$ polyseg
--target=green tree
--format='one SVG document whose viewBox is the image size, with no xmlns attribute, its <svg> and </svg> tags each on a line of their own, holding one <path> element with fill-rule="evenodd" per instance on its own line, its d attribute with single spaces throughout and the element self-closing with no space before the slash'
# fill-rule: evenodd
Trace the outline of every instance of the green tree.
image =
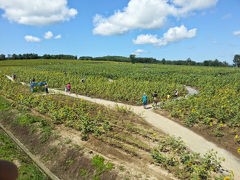
<svg viewBox="0 0 240 180">
<path fill-rule="evenodd" d="M 136 55 L 135 54 L 131 54 L 129 58 L 130 58 L 131 63 L 134 64 L 136 63 L 136 58 L 135 57 Z"/>
<path fill-rule="evenodd" d="M 162 64 L 166 64 L 166 61 L 164 57 L 162 60 Z"/>
<path fill-rule="evenodd" d="M 240 55 L 235 55 L 233 61 L 233 62 L 235 66 L 240 67 Z"/>
<path fill-rule="evenodd" d="M 196 65 L 196 62 L 191 60 L 191 58 L 188 58 L 186 61 L 186 65 Z"/>
<path fill-rule="evenodd" d="M 5 60 L 5 55 L 4 54 L 0 54 L 0 60 Z"/>
</svg>

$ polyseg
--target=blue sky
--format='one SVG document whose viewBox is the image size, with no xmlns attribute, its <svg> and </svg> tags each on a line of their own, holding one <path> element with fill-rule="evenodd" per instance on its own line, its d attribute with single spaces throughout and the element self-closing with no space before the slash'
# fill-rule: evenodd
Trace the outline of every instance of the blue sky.
<svg viewBox="0 0 240 180">
<path fill-rule="evenodd" d="M 103 56 L 110 55 L 129 56 L 132 52 L 141 57 L 153 57 L 157 59 L 163 58 L 173 60 L 190 58 L 199 62 L 210 59 L 218 59 L 232 64 L 234 54 L 240 54 L 240 16 L 239 12 L 240 0 L 123 0 L 119 1 L 105 0 L 91 0 L 87 1 L 81 0 L 40 0 L 36 1 L 28 0 L 12 0 L 8 2 L 5 0 L 0 0 L 0 38 L 1 42 L 0 47 L 0 54 L 11 54 L 36 53 L 40 55 L 47 54 L 70 54 L 80 56 Z"/>
</svg>

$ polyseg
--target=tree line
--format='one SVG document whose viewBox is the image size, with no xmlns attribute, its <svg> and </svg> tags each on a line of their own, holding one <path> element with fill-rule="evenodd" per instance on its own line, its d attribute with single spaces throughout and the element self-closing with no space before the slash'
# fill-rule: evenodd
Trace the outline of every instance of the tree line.
<svg viewBox="0 0 240 180">
<path fill-rule="evenodd" d="M 202 62 L 198 62 L 194 61 L 189 58 L 186 60 L 176 60 L 174 61 L 162 59 L 162 60 L 159 62 L 163 64 L 174 65 L 182 65 L 199 66 L 211 66 L 220 67 L 224 67 L 231 66 L 225 61 L 222 62 L 217 59 L 213 60 L 205 60 Z"/>
<path fill-rule="evenodd" d="M 28 54 L 8 54 L 7 56 L 3 54 L 0 54 L 0 60 L 13 60 L 30 59 L 68 59 L 72 60 L 77 59 L 77 56 L 70 55 L 66 55 L 62 54 L 56 55 L 45 54 L 42 56 L 37 55 L 39 54 L 30 53 Z"/>
<path fill-rule="evenodd" d="M 8 54 L 7 56 L 3 54 L 0 54 L 0 60 L 11 60 L 32 59 L 60 59 L 79 60 L 83 60 L 104 61 L 110 61 L 123 62 L 140 63 L 152 63 L 159 64 L 176 65 L 180 65 L 201 66 L 209 66 L 224 67 L 231 66 L 225 61 L 222 62 L 217 59 L 213 60 L 205 60 L 202 62 L 198 62 L 194 61 L 189 58 L 186 60 L 166 60 L 164 57 L 162 60 L 158 60 L 154 58 L 150 57 L 137 57 L 133 54 L 132 53 L 129 57 L 119 56 L 106 56 L 100 57 L 82 56 L 78 58 L 77 56 L 69 55 L 62 54 L 56 55 L 45 54 L 41 56 L 37 54 L 31 53 L 27 54 Z M 233 66 L 235 66 L 240 67 L 240 55 L 235 55 L 233 61 Z"/>
<path fill-rule="evenodd" d="M 133 54 L 132 53 L 129 57 L 117 56 L 109 56 L 97 57 L 85 56 L 79 57 L 79 60 L 85 60 L 104 61 L 111 61 L 124 62 L 139 63 L 151 63 L 158 64 L 177 65 L 181 65 L 200 66 L 209 66 L 224 67 L 231 66 L 225 61 L 222 62 L 217 59 L 213 60 L 206 60 L 202 62 L 198 62 L 194 61 L 189 58 L 186 60 L 166 60 L 164 57 L 162 60 L 158 60 L 154 58 L 137 57 Z M 240 63 L 239 61 L 239 65 L 240 67 Z"/>
<path fill-rule="evenodd" d="M 131 54 L 130 57 L 116 56 L 111 56 L 95 57 L 85 56 L 79 57 L 79 60 L 86 60 L 103 61 L 109 61 L 126 62 L 132 62 L 131 58 Z M 155 58 L 143 57 L 137 57 L 137 59 L 134 55 L 135 59 L 134 58 L 135 62 L 133 63 L 158 63 L 158 62 Z"/>
</svg>

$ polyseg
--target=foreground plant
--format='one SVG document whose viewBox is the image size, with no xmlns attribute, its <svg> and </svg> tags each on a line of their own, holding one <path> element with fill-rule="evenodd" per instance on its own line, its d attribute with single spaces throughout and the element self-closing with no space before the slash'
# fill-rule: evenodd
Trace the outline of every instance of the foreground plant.
<svg viewBox="0 0 240 180">
<path fill-rule="evenodd" d="M 175 169 L 173 172 L 178 178 L 183 179 L 196 179 L 205 180 L 213 178 L 218 179 L 224 179 L 224 175 L 221 173 L 225 170 L 222 169 L 221 162 L 225 160 L 217 157 L 217 153 L 212 150 L 202 156 L 200 154 L 192 152 L 186 147 L 181 139 L 172 137 L 168 136 L 170 137 L 162 138 L 159 142 L 159 146 L 154 148 L 152 152 L 152 156 L 157 163 L 169 170 Z M 229 177 L 234 178 L 230 174 Z"/>
</svg>

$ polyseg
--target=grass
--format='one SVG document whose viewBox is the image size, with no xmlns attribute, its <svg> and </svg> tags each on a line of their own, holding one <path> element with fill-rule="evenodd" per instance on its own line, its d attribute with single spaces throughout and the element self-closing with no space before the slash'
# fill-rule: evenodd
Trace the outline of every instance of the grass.
<svg viewBox="0 0 240 180">
<path fill-rule="evenodd" d="M 2 97 L 0 95 L 0 111 L 6 111 L 10 109 L 11 109 L 11 103 Z"/>
<path fill-rule="evenodd" d="M 48 179 L 45 174 L 42 173 L 38 168 L 24 152 L 20 149 L 15 144 L 1 129 L 0 132 L 0 159 L 5 160 L 12 162 L 16 161 L 21 165 L 18 167 L 19 175 L 18 179 L 21 180 L 43 180 Z M 8 112 L 12 109 L 11 104 L 11 103 L 7 101 L 7 100 L 0 96 L 0 110 L 1 114 L 6 114 L 11 115 L 13 114 Z M 19 116 L 17 118 L 22 125 L 29 124 L 27 123 L 32 122 L 33 119 L 30 118 L 29 122 L 27 116 Z"/>
<path fill-rule="evenodd" d="M 102 179 L 100 178 L 102 174 L 108 171 L 110 171 L 114 169 L 114 165 L 113 164 L 109 162 L 105 162 L 105 158 L 99 155 L 94 155 L 91 162 L 92 167 L 93 165 L 92 170 L 94 170 L 94 174 L 92 176 L 87 170 L 83 169 L 80 169 L 80 174 L 82 178 L 82 179 L 86 180 L 84 179 L 89 179 L 91 178 L 93 180 L 98 180 Z"/>
<path fill-rule="evenodd" d="M 20 111 L 16 112 L 16 108 L 14 113 L 9 111 L 13 110 L 12 103 L 11 103 L 2 97 L 0 95 L 0 111 L 2 112 L 2 116 L 4 113 L 6 117 L 7 114 L 12 115 L 14 114 L 15 118 L 14 122 L 22 126 L 26 126 L 30 127 L 30 131 L 32 132 L 36 130 L 37 127 L 38 127 L 39 127 L 42 135 L 41 138 L 41 142 L 44 143 L 49 139 L 52 134 L 53 127 L 51 125 L 47 120 L 34 116 L 28 113 L 29 111 L 29 109 L 25 106 L 20 106 L 15 104 L 15 105 L 17 109 L 21 109 Z M 36 124 L 37 122 L 38 124 L 36 128 Z"/>
<path fill-rule="evenodd" d="M 0 159 L 7 160 L 12 162 L 16 160 L 21 164 L 19 171 L 19 180 L 43 180 L 48 179 L 28 157 L 13 143 L 11 141 L 7 136 L 3 134 L 0 129 Z M 24 126 L 28 128 L 32 133 L 37 130 L 40 132 L 41 136 L 40 142 L 43 143 L 47 142 L 50 137 L 51 137 L 53 128 L 48 122 L 47 120 L 37 117 L 25 112 L 19 112 L 16 108 L 12 108 L 10 103 L 6 100 L 4 98 L 0 97 L 1 110 L 1 114 L 5 114 L 10 113 L 8 114 L 12 116 L 8 119 L 14 124 L 20 126 Z M 83 169 L 81 169 L 81 174 L 83 177 L 83 179 L 88 179 L 89 175 L 93 179 L 98 180 L 99 178 L 104 172 L 109 171 L 113 168 L 113 164 L 109 162 L 104 162 L 104 158 L 99 156 L 93 158 L 91 165 L 94 170 L 91 174 L 87 174 L 89 173 Z M 48 162 L 52 160 L 57 153 L 58 155 L 58 150 L 56 146 L 52 146 L 54 147 L 49 147 L 51 153 L 42 157 L 43 162 Z M 72 157 L 68 157 L 65 161 L 65 170 L 72 167 L 75 161 Z M 72 148 L 79 151 L 83 150 L 84 146 L 80 147 L 79 145 L 74 145 Z M 71 144 L 71 139 L 67 138 L 63 144 Z"/>
<path fill-rule="evenodd" d="M 88 179 L 89 175 L 87 171 L 84 169 L 80 169 L 80 174 L 84 180 L 87 179 Z"/>
<path fill-rule="evenodd" d="M 38 128 L 40 128 L 41 137 L 40 141 L 42 142 L 40 143 L 45 143 L 50 137 L 52 134 L 53 127 L 45 120 L 41 118 L 34 116 L 30 114 L 18 114 L 15 119 L 15 123 L 16 123 L 22 126 L 26 126 L 30 127 L 30 131 L 32 132 L 36 130 Z"/>
<path fill-rule="evenodd" d="M 19 176 L 18 179 L 21 180 L 43 180 L 48 179 L 45 174 L 42 173 L 38 168 L 25 153 L 18 148 L 7 135 L 5 135 L 0 129 L 0 159 L 5 160 L 9 160 L 7 161 L 13 162 L 17 161 L 20 165 L 20 167 L 18 167 Z"/>
</svg>

